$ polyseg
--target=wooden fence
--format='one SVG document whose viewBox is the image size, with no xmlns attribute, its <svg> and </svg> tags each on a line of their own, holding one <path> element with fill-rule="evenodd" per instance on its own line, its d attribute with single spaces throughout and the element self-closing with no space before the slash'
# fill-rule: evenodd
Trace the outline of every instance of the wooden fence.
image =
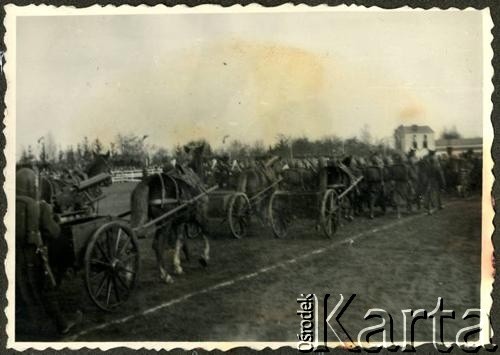
<svg viewBox="0 0 500 355">
<path fill-rule="evenodd" d="M 111 172 L 112 176 L 112 183 L 131 182 L 139 182 L 143 178 L 144 170 L 142 169 L 132 169 L 130 170 L 115 170 Z M 157 173 L 162 172 L 162 168 L 150 168 L 146 170 L 148 175 Z"/>
</svg>

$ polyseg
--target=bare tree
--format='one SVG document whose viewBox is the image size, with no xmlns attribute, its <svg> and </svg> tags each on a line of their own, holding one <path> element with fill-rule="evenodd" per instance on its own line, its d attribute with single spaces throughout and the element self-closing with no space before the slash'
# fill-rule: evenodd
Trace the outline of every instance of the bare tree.
<svg viewBox="0 0 500 355">
<path fill-rule="evenodd" d="M 49 162 L 53 163 L 56 161 L 57 157 L 57 145 L 53 135 L 52 136 L 52 132 L 50 132 L 45 135 L 44 143 L 45 147 L 46 159 Z"/>
<path fill-rule="evenodd" d="M 366 144 L 372 144 L 373 137 L 372 136 L 371 132 L 370 127 L 368 124 L 364 124 L 360 132 L 360 141 Z"/>
<path fill-rule="evenodd" d="M 446 128 L 446 126 L 441 134 L 440 138 L 443 139 L 449 140 L 453 139 L 457 139 L 461 138 L 461 134 L 458 131 L 455 125 L 451 128 Z"/>
</svg>

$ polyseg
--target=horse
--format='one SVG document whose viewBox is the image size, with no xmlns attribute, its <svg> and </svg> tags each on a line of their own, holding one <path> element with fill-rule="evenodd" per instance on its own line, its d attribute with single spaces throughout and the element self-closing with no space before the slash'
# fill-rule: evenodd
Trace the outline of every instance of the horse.
<svg viewBox="0 0 500 355">
<path fill-rule="evenodd" d="M 237 182 L 240 171 L 232 168 L 229 157 L 227 156 L 223 156 L 221 157 L 214 157 L 212 162 L 212 166 L 210 170 L 210 174 L 207 174 L 207 181 L 210 186 L 216 184 L 222 189 L 226 189 L 235 190 L 237 187 Z"/>
<path fill-rule="evenodd" d="M 93 204 L 89 205 L 88 200 L 96 198 L 102 194 L 102 192 L 99 186 L 92 187 L 85 191 L 86 194 L 73 193 L 73 188 L 85 179 L 93 177 L 103 173 L 111 174 L 111 168 L 108 162 L 111 153 L 105 154 L 93 154 L 93 160 L 88 166 L 85 172 L 78 169 L 72 171 L 65 170 L 62 178 L 56 178 L 48 174 L 40 174 L 39 182 L 40 190 L 40 198 L 53 205 L 55 213 L 63 213 L 88 208 L 94 209 Z M 106 185 L 111 184 L 111 177 L 102 183 Z"/>
<path fill-rule="evenodd" d="M 291 163 L 287 169 L 281 171 L 281 175 L 283 179 L 283 188 L 291 190 L 299 190 L 306 191 L 317 188 L 319 181 L 319 176 L 317 168 L 310 166 L 308 168 L 297 163 Z"/>
<path fill-rule="evenodd" d="M 341 192 L 342 190 L 347 188 L 352 184 L 356 178 L 353 172 L 350 168 L 352 161 L 350 156 L 341 161 L 331 159 L 327 162 L 325 159 L 320 159 L 316 162 L 309 160 L 304 161 L 308 164 L 297 161 L 290 162 L 289 167 L 281 172 L 283 179 L 282 185 L 284 189 L 291 191 L 298 192 L 302 191 L 323 193 L 328 189 L 332 187 Z M 356 194 L 356 188 L 345 195 L 341 202 L 341 209 L 343 216 L 346 220 L 354 220 L 354 201 Z M 321 223 L 319 219 L 316 224 L 318 230 Z"/>
<path fill-rule="evenodd" d="M 259 159 L 250 161 L 249 165 L 242 168 L 241 171 L 233 173 L 236 190 L 238 192 L 243 192 L 251 199 L 278 181 L 279 175 L 278 163 L 280 158 L 276 156 L 270 157 L 262 157 Z M 264 224 L 267 220 L 267 214 L 265 213 L 268 199 L 271 195 L 271 192 L 279 187 L 276 185 L 275 187 L 271 188 L 269 192 L 261 195 L 261 197 L 255 199 L 253 203 L 256 209 L 257 216 Z"/>
<path fill-rule="evenodd" d="M 202 156 L 204 144 L 194 146 L 185 146 L 184 150 L 191 158 L 190 163 L 177 165 L 168 171 L 147 176 L 133 189 L 131 196 L 131 217 L 130 221 L 132 228 L 139 228 L 148 221 L 161 216 L 176 207 L 183 202 L 191 199 L 204 192 L 204 185 L 201 178 L 203 166 Z M 186 238 L 189 226 L 196 226 L 204 243 L 204 248 L 199 260 L 203 267 L 208 266 L 210 250 L 208 224 L 208 195 L 205 195 L 189 206 L 167 218 L 161 223 L 156 226 L 152 247 L 155 252 L 160 279 L 167 284 L 172 283 L 174 279 L 167 270 L 165 263 L 164 253 L 167 248 L 173 246 L 174 250 L 173 260 L 174 272 L 177 276 L 184 273 L 181 263 L 181 250 L 189 260 L 189 253 Z"/>
</svg>

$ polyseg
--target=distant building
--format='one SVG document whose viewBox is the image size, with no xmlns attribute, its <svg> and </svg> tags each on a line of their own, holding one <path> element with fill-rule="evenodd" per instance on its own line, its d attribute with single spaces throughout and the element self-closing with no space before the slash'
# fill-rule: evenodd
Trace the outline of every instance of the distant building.
<svg viewBox="0 0 500 355">
<path fill-rule="evenodd" d="M 425 155 L 428 150 L 435 150 L 436 146 L 435 141 L 434 132 L 428 125 L 422 126 L 417 125 L 405 126 L 401 125 L 394 131 L 395 145 L 395 149 L 405 154 L 414 149 L 418 155 Z"/>
<path fill-rule="evenodd" d="M 475 154 L 482 155 L 483 141 L 481 137 L 475 138 L 469 138 L 447 139 L 440 139 L 436 140 L 436 153 L 440 155 L 444 155 L 445 154 L 457 156 L 470 150 Z"/>
</svg>

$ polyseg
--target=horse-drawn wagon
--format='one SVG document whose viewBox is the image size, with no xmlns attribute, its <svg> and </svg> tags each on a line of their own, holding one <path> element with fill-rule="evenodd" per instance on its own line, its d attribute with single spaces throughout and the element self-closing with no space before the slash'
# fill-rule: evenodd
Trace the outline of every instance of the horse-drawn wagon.
<svg viewBox="0 0 500 355">
<path fill-rule="evenodd" d="M 214 186 L 187 200 L 177 201 L 176 206 L 159 216 L 137 227 L 132 227 L 128 221 L 123 219 L 132 212 L 128 211 L 115 216 L 93 214 L 68 216 L 60 224 L 64 238 L 55 245 L 51 245 L 49 249 L 54 256 L 50 259 L 59 261 L 56 268 L 63 269 L 71 266 L 77 270 L 84 269 L 86 287 L 91 300 L 100 308 L 106 311 L 113 311 L 127 300 L 134 289 L 140 266 L 140 255 L 139 246 L 136 235 L 153 226 L 159 228 L 176 214 L 190 207 L 207 194 L 215 190 L 218 186 Z"/>
<path fill-rule="evenodd" d="M 108 173 L 101 172 L 84 180 L 77 180 L 71 181 L 42 177 L 42 198 L 47 199 L 54 207 L 55 214 L 61 229 L 61 237 L 49 243 L 49 258 L 57 280 L 60 280 L 68 268 L 85 271 L 85 281 L 90 298 L 100 309 L 111 310 L 115 308 L 127 299 L 134 285 L 138 266 L 138 245 L 130 228 L 116 217 L 98 214 L 98 202 L 105 197 L 101 187 L 110 183 L 112 176 Z"/>
<path fill-rule="evenodd" d="M 233 237 L 240 239 L 246 235 L 252 216 L 257 216 L 263 221 L 267 219 L 267 204 L 271 195 L 278 187 L 281 181 L 276 175 L 272 167 L 278 157 L 272 157 L 264 161 L 257 161 L 253 162 L 253 166 L 247 166 L 236 172 L 225 169 L 224 174 L 220 174 L 220 178 L 214 180 L 221 188 L 210 194 L 209 210 L 209 217 L 213 219 L 221 219 L 221 223 L 227 223 L 230 232 Z"/>
<path fill-rule="evenodd" d="M 209 213 L 209 217 L 214 218 L 221 218 L 223 223 L 226 222 L 233 237 L 240 239 L 246 235 L 252 215 L 256 215 L 278 185 L 281 180 L 276 180 L 258 191 L 250 195 L 242 191 L 223 189 L 217 190 L 210 194 Z"/>
<path fill-rule="evenodd" d="M 341 163 L 328 166 L 309 167 L 305 170 L 293 168 L 283 171 L 283 183 L 280 190 L 274 191 L 269 201 L 268 208 L 268 214 L 274 235 L 279 238 L 286 237 L 290 226 L 294 220 L 305 219 L 315 220 L 327 237 L 332 238 L 340 225 L 342 213 L 353 208 L 350 197 L 363 178 L 354 176 Z"/>
</svg>

